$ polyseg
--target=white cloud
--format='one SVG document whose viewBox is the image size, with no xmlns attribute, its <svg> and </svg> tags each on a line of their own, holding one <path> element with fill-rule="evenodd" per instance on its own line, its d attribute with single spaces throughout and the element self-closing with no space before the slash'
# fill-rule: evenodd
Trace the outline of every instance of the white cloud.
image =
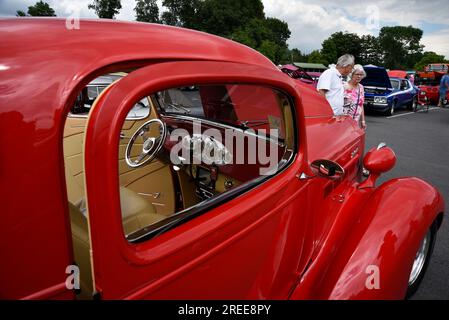
<svg viewBox="0 0 449 320">
<path fill-rule="evenodd" d="M 320 5 L 293 0 L 275 1 L 277 0 L 264 0 L 265 11 L 267 16 L 272 16 L 287 22 L 292 33 L 288 42 L 291 48 L 297 47 L 304 52 L 309 52 L 314 49 L 319 49 L 323 40 L 324 40 L 333 33 L 339 31 L 346 31 L 362 35 L 372 33 L 365 24 L 357 19 L 351 18 L 344 8 L 335 8 L 330 5 Z"/>
<path fill-rule="evenodd" d="M 299 49 L 304 52 L 309 52 L 315 49 L 320 49 L 323 41 L 334 32 L 345 31 L 356 33 L 360 35 L 367 34 L 377 35 L 379 30 L 373 29 L 370 23 L 374 9 L 378 12 L 379 22 L 379 27 L 390 25 L 410 25 L 424 29 L 423 44 L 425 44 L 425 50 L 434 51 L 449 57 L 448 41 L 449 19 L 448 3 L 443 0 L 398 0 L 394 1 L 390 0 L 368 1 L 341 0 L 337 2 L 332 0 L 313 1 L 309 0 L 263 0 L 266 15 L 278 18 L 287 22 L 292 33 L 289 42 L 290 47 Z M 431 24 L 434 29 L 438 29 L 438 23 L 446 30 L 436 30 L 425 31 Z"/>
<path fill-rule="evenodd" d="M 447 29 L 441 30 L 437 32 L 429 34 L 424 34 L 424 35 L 421 42 L 425 45 L 425 49 L 428 51 L 433 51 L 439 54 L 444 54 L 447 60 L 449 57 L 449 43 L 448 38 L 449 32 L 449 28 Z"/>
</svg>

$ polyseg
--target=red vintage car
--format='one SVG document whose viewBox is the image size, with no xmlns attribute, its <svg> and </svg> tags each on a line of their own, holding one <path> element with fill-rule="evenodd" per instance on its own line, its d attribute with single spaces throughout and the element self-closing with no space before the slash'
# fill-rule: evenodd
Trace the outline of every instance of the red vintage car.
<svg viewBox="0 0 449 320">
<path fill-rule="evenodd" d="M 312 88 L 285 75 L 263 55 L 235 42 L 195 31 L 159 25 L 110 21 L 80 21 L 79 29 L 67 28 L 64 19 L 0 19 L 0 66 L 1 188 L 2 200 L 0 233 L 1 271 L 0 299 L 175 299 L 402 299 L 416 291 L 427 267 L 444 210 L 444 199 L 433 186 L 415 177 L 393 179 L 382 184 L 375 181 L 394 166 L 397 157 L 384 143 L 364 154 L 365 134 L 350 117 L 335 118 L 328 103 Z M 362 163 L 371 173 L 366 180 L 361 175 Z"/>
<path fill-rule="evenodd" d="M 416 73 L 415 80 L 415 85 L 420 89 L 419 98 L 419 102 L 426 103 L 434 105 L 437 105 L 439 101 L 439 93 L 440 81 L 442 77 L 445 73 L 436 71 L 421 71 Z M 446 96 L 446 104 L 449 99 L 449 91 Z"/>
</svg>

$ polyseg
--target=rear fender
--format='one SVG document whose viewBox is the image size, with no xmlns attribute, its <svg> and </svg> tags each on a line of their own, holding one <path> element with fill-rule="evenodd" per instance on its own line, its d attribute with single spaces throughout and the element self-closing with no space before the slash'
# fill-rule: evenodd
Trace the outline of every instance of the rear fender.
<svg viewBox="0 0 449 320">
<path fill-rule="evenodd" d="M 444 200 L 438 191 L 431 185 L 417 178 L 392 179 L 375 189 L 356 190 L 347 199 L 319 253 L 290 297 L 294 299 L 403 299 L 406 293 L 409 276 L 416 252 L 426 232 L 439 214 L 444 211 Z"/>
</svg>

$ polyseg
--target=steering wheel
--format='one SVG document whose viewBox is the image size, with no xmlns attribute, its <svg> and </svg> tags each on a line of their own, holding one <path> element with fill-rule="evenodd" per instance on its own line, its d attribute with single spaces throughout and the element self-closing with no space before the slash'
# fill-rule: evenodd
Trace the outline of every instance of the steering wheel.
<svg viewBox="0 0 449 320">
<path fill-rule="evenodd" d="M 125 155 L 125 160 L 128 166 L 135 168 L 139 167 L 145 164 L 154 159 L 156 155 L 162 147 L 165 141 L 167 129 L 165 123 L 158 119 L 152 119 L 143 124 L 133 135 L 130 139 L 127 145 Z M 142 149 L 140 153 L 135 160 L 131 159 L 131 152 L 135 143 L 139 137 L 142 139 Z M 154 136 L 154 132 L 158 132 L 158 136 Z"/>
</svg>

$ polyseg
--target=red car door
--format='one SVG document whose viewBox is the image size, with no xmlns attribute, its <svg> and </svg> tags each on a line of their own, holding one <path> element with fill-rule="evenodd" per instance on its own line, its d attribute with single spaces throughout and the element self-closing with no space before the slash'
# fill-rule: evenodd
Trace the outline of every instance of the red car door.
<svg viewBox="0 0 449 320">
<path fill-rule="evenodd" d="M 261 299 L 267 298 L 286 299 L 307 263 L 311 250 L 311 224 L 308 189 L 309 180 L 301 180 L 296 177 L 302 172 L 308 172 L 305 151 L 305 134 L 300 100 L 293 81 L 278 71 L 256 66 L 225 62 L 197 61 L 159 63 L 135 70 L 116 84 L 102 96 L 90 114 L 85 141 L 85 171 L 95 290 L 105 299 L 133 298 L 168 299 Z M 206 212 L 161 233 L 157 236 L 141 242 L 130 242 L 125 238 L 121 218 L 118 169 L 118 146 L 121 126 L 130 108 L 140 97 L 170 88 L 197 85 L 218 84 L 240 84 L 269 87 L 283 93 L 291 103 L 292 126 L 288 128 L 295 141 L 289 163 L 274 175 L 263 178 L 260 183 L 210 208 Z"/>
</svg>

